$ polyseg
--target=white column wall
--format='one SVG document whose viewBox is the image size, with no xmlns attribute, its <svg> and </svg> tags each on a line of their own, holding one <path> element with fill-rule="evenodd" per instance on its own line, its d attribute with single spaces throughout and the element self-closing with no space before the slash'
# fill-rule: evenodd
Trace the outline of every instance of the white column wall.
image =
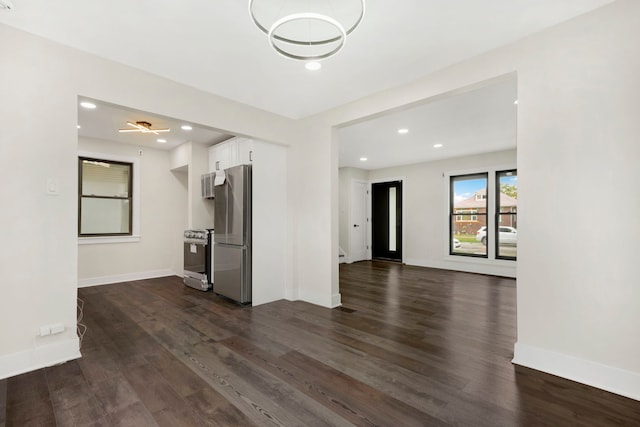
<svg viewBox="0 0 640 427">
<path fill-rule="evenodd" d="M 332 130 L 327 123 L 320 122 L 301 121 L 300 134 L 305 135 L 297 145 L 291 147 L 288 159 L 288 168 L 290 172 L 289 192 L 295 224 L 292 233 L 294 251 L 292 262 L 298 266 L 292 278 L 299 288 L 287 291 L 287 297 L 303 300 L 328 307 L 333 307 L 340 304 L 338 285 L 338 172 L 337 168 L 327 168 L 331 164 L 337 164 L 337 148 L 332 150 L 331 141 Z"/>
</svg>

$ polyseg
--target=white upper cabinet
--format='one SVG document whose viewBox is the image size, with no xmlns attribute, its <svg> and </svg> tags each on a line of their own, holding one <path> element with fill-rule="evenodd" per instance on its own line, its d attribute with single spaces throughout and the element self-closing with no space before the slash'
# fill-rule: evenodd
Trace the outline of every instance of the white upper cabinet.
<svg viewBox="0 0 640 427">
<path fill-rule="evenodd" d="M 241 137 L 236 137 L 209 147 L 209 172 L 213 172 L 226 169 L 235 166 L 243 164 L 253 164 L 255 156 L 255 143 L 252 139 Z"/>
<path fill-rule="evenodd" d="M 254 160 L 255 152 L 254 148 L 255 146 L 254 140 L 246 138 L 237 138 L 238 150 L 238 164 L 252 164 Z"/>
<path fill-rule="evenodd" d="M 236 138 L 231 139 L 214 145 L 209 148 L 209 172 L 214 172 L 219 170 L 223 170 L 238 164 L 238 146 L 235 140 Z"/>
</svg>

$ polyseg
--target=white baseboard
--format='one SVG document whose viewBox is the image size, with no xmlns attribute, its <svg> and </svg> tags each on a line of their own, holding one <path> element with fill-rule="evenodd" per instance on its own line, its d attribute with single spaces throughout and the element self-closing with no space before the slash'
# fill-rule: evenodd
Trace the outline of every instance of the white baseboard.
<svg viewBox="0 0 640 427">
<path fill-rule="evenodd" d="M 163 277 L 177 275 L 182 276 L 171 270 L 167 269 L 165 270 L 160 270 L 141 272 L 123 274 L 81 279 L 78 280 L 78 287 L 80 288 L 101 285 L 131 281 L 138 280 L 142 280 L 160 277 Z"/>
<path fill-rule="evenodd" d="M 297 294 L 297 290 L 289 289 L 285 289 L 285 299 L 289 301 L 293 301 L 298 300 Z"/>
<path fill-rule="evenodd" d="M 629 371 L 555 352 L 524 344 L 516 343 L 514 349 L 514 358 L 511 363 L 541 371 L 627 397 L 636 400 L 640 400 L 640 373 Z"/>
<path fill-rule="evenodd" d="M 341 306 L 341 294 L 339 293 L 335 293 L 337 294 L 333 294 L 332 297 L 331 308 L 335 308 Z"/>
<path fill-rule="evenodd" d="M 329 308 L 334 308 L 340 305 L 340 294 L 336 294 L 329 297 L 327 294 L 310 291 L 302 290 L 302 289 L 298 291 L 298 298 L 295 300 L 300 300 L 324 307 Z M 335 302 L 337 296 L 338 305 L 334 305 L 334 300 Z"/>
<path fill-rule="evenodd" d="M 340 257 L 339 258 L 339 264 L 346 263 L 350 264 L 351 262 L 352 264 L 351 258 L 346 256 L 342 256 Z"/>
<path fill-rule="evenodd" d="M 468 257 L 455 257 L 461 259 L 437 261 L 408 258 L 404 260 L 406 265 L 416 266 L 466 272 L 473 273 L 493 275 L 505 277 L 516 278 L 516 265 L 514 261 L 476 259 Z M 468 260 L 464 258 L 469 258 Z"/>
<path fill-rule="evenodd" d="M 79 348 L 79 340 L 77 336 L 45 346 L 40 346 L 35 348 L 6 355 L 0 357 L 0 379 L 8 378 L 17 375 L 73 360 L 82 357 Z"/>
</svg>

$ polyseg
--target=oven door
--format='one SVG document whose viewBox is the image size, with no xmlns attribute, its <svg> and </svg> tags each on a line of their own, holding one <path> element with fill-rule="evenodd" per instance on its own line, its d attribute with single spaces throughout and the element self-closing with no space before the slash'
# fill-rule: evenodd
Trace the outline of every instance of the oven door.
<svg viewBox="0 0 640 427">
<path fill-rule="evenodd" d="M 208 290 L 210 287 L 207 275 L 207 261 L 208 255 L 206 242 L 203 242 L 195 240 L 186 240 L 184 243 L 184 283 L 189 286 L 201 290 Z"/>
</svg>

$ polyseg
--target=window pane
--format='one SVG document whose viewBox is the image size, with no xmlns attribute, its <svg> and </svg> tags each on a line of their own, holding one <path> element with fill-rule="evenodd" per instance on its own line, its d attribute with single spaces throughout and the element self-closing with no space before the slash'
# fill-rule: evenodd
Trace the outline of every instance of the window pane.
<svg viewBox="0 0 640 427">
<path fill-rule="evenodd" d="M 389 190 L 389 251 L 396 251 L 396 240 L 397 242 L 396 229 L 397 224 L 396 215 L 396 187 L 390 187 Z"/>
<path fill-rule="evenodd" d="M 497 257 L 504 258 L 515 259 L 517 255 L 517 197 L 518 193 L 517 178 L 517 170 L 505 171 L 497 173 L 497 182 L 500 193 L 497 207 L 498 221 L 499 226 L 498 233 L 498 238 Z"/>
<path fill-rule="evenodd" d="M 488 178 L 486 173 L 485 174 L 451 177 L 451 199 L 452 203 L 450 216 L 451 220 L 451 253 L 460 255 L 487 256 L 487 242 L 488 237 L 486 233 L 487 217 L 487 188 Z"/>
<path fill-rule="evenodd" d="M 130 234 L 130 221 L 129 200 L 125 199 L 82 198 L 81 205 L 81 234 Z"/>
<path fill-rule="evenodd" d="M 110 197 L 129 197 L 129 185 L 131 164 L 120 164 L 95 160 L 85 159 L 82 163 L 82 195 L 90 195 Z"/>
</svg>

